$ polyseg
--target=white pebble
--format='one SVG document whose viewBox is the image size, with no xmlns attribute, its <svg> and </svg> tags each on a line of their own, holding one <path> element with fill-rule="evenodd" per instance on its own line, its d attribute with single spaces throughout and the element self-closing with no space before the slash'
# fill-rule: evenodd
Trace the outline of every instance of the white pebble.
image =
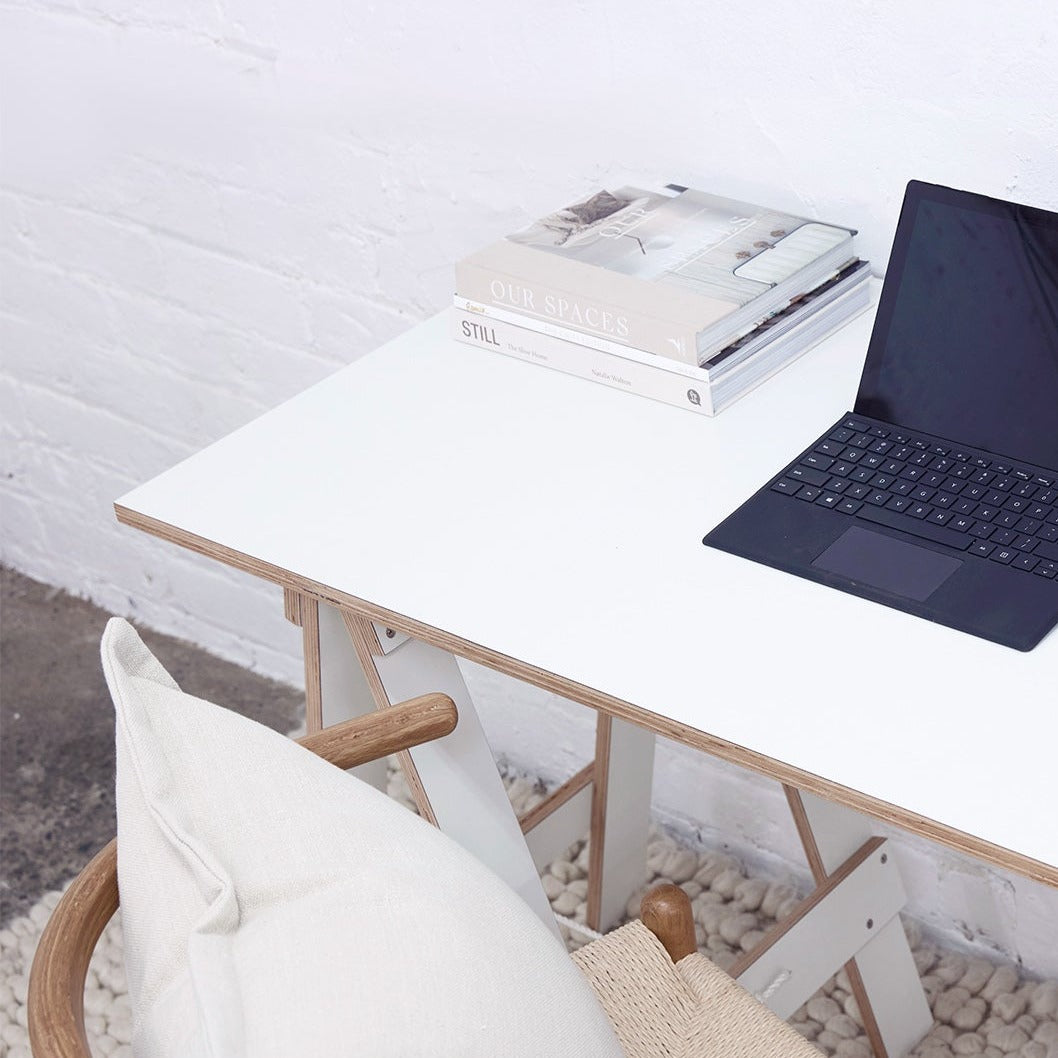
<svg viewBox="0 0 1058 1058">
<path fill-rule="evenodd" d="M 733 897 L 735 890 L 745 879 L 741 871 L 736 868 L 729 868 L 717 876 L 713 881 L 711 886 L 712 890 L 727 898 Z"/>
<path fill-rule="evenodd" d="M 1018 974 L 1012 966 L 1003 965 L 997 967 L 980 993 L 986 1001 L 992 1002 L 997 996 L 1014 991 L 1018 982 Z"/>
<path fill-rule="evenodd" d="M 964 1033 L 956 1038 L 952 1044 L 952 1049 L 954 1054 L 962 1056 L 967 1055 L 978 1055 L 983 1053 L 985 1049 L 985 1041 L 978 1033 Z"/>
<path fill-rule="evenodd" d="M 758 929 L 752 929 L 745 932 L 739 942 L 740 946 L 744 952 L 750 952 L 762 941 L 766 935 L 765 931 Z"/>
<path fill-rule="evenodd" d="M 24 1046 L 28 1048 L 29 1042 L 27 1032 L 25 1028 L 13 1022 L 8 1022 L 0 1033 L 0 1039 L 10 1047 Z"/>
<path fill-rule="evenodd" d="M 841 1013 L 841 1007 L 833 1000 L 824 996 L 816 996 L 808 1001 L 806 1008 L 809 1017 L 818 1022 L 825 1023 Z"/>
<path fill-rule="evenodd" d="M 1029 1037 L 1022 1028 L 1016 1025 L 1000 1025 L 989 1031 L 986 1038 L 989 1044 L 998 1048 L 1004 1053 L 1008 1054 L 1016 1051 L 1029 1041 Z"/>
<path fill-rule="evenodd" d="M 768 887 L 767 883 L 759 879 L 748 879 L 736 887 L 734 894 L 735 899 L 740 902 L 743 908 L 748 911 L 755 911 L 759 909 L 767 892 Z"/>
<path fill-rule="evenodd" d="M 1029 1004 L 1029 1012 L 1037 1017 L 1053 1016 L 1058 1014 L 1058 981 L 1047 981 L 1039 983 L 1034 989 Z"/>
<path fill-rule="evenodd" d="M 571 917 L 580 901 L 577 896 L 569 891 L 565 891 L 558 896 L 552 903 L 553 910 L 558 914 Z"/>
<path fill-rule="evenodd" d="M 1014 1022 L 1023 1014 L 1028 1005 L 1028 996 L 1023 993 L 1019 992 L 998 995 L 992 1002 L 992 1011 L 1008 1023 Z"/>
<path fill-rule="evenodd" d="M 1041 1044 L 1035 1041 L 1031 1041 L 1024 1045 L 1018 1053 L 1019 1058 L 1047 1058 L 1048 1049 Z"/>
<path fill-rule="evenodd" d="M 666 857 L 664 873 L 676 884 L 692 880 L 699 866 L 698 858 L 691 850 L 680 849 Z"/>
<path fill-rule="evenodd" d="M 554 877 L 564 884 L 568 883 L 579 876 L 581 872 L 570 862 L 559 860 L 550 865 L 549 871 Z"/>
<path fill-rule="evenodd" d="M 956 986 L 948 989 L 939 994 L 933 1004 L 933 1012 L 936 1019 L 944 1023 L 951 1023 L 955 1015 L 971 997 L 966 989 Z"/>
<path fill-rule="evenodd" d="M 9 983 L 16 1002 L 19 1004 L 25 1004 L 27 1000 L 28 986 L 28 977 L 24 974 L 19 974 L 10 979 Z"/>
<path fill-rule="evenodd" d="M 873 1058 L 873 1052 L 871 1047 L 867 1041 L 863 1039 L 844 1039 L 839 1042 L 835 1053 L 837 1058 Z"/>
<path fill-rule="evenodd" d="M 746 912 L 741 913 L 729 914 L 721 920 L 719 928 L 720 935 L 728 944 L 737 945 L 746 932 L 756 928 L 757 924 L 756 915 Z"/>
<path fill-rule="evenodd" d="M 575 878 L 568 885 L 568 891 L 574 893 L 581 900 L 586 898 L 588 890 L 588 881 L 584 878 Z"/>
<path fill-rule="evenodd" d="M 967 968 L 967 958 L 959 953 L 946 953 L 931 971 L 947 986 L 954 986 L 964 975 Z"/>
<path fill-rule="evenodd" d="M 978 996 L 973 996 L 952 1016 L 951 1023 L 958 1029 L 969 1032 L 978 1028 L 984 1020 L 987 1012 L 987 1006 L 984 1000 Z"/>
<path fill-rule="evenodd" d="M 972 995 L 977 995 L 995 972 L 995 966 L 986 959 L 977 957 L 968 959 L 966 971 L 958 983 L 962 987 L 966 988 Z"/>
<path fill-rule="evenodd" d="M 542 885 L 548 900 L 552 901 L 565 891 L 565 887 L 563 883 L 552 874 L 548 873 L 541 878 Z M 638 895 L 633 898 L 635 902 L 635 910 L 632 911 L 631 900 L 629 904 L 629 914 L 634 917 L 638 916 L 640 898 Z"/>
<path fill-rule="evenodd" d="M 844 1039 L 855 1039 L 859 1034 L 859 1028 L 853 1020 L 845 1013 L 840 1013 L 826 1021 L 826 1030 L 835 1034 L 835 1035 Z"/>
<path fill-rule="evenodd" d="M 797 895 L 796 890 L 787 884 L 776 883 L 769 886 L 762 901 L 760 911 L 770 917 L 775 917 L 778 907 L 786 900 Z"/>
</svg>

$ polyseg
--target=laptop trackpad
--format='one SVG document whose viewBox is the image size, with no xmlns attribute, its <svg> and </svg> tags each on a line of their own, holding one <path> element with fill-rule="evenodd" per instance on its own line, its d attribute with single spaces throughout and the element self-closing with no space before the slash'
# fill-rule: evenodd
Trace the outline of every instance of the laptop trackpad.
<svg viewBox="0 0 1058 1058">
<path fill-rule="evenodd" d="M 962 565 L 961 561 L 892 537 L 853 526 L 811 563 L 813 567 L 838 574 L 855 581 L 918 601 L 924 601 Z"/>
</svg>

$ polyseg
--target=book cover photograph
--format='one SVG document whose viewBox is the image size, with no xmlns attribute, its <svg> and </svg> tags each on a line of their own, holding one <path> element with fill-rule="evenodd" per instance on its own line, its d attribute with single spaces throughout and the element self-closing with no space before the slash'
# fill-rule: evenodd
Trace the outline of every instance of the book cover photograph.
<svg viewBox="0 0 1058 1058">
<path fill-rule="evenodd" d="M 599 191 L 585 200 L 551 214 L 508 236 L 510 241 L 637 278 L 673 286 L 744 305 L 771 286 L 784 281 L 838 245 L 848 242 L 853 233 L 847 229 L 701 192 L 670 186 L 665 194 L 633 188 Z"/>
</svg>

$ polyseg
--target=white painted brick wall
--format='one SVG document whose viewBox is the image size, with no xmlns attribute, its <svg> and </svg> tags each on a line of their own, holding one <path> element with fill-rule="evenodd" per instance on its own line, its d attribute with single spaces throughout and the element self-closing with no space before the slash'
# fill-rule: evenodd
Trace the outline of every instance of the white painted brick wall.
<svg viewBox="0 0 1058 1058">
<path fill-rule="evenodd" d="M 1058 208 L 1058 23 L 1052 2 L 823 0 L 753 5 L 540 0 L 524 5 L 312 3 L 236 0 L 7 0 L 0 5 L 0 322 L 1 560 L 274 676 L 299 680 L 298 635 L 283 620 L 276 590 L 115 524 L 112 499 L 446 305 L 454 258 L 597 185 L 674 179 L 860 227 L 862 251 L 882 270 L 905 181 L 919 177 Z M 954 937 L 963 932 L 1058 974 L 1055 895 L 915 841 L 904 841 L 914 911 Z M 776 790 L 750 774 L 663 746 L 655 795 L 661 814 L 686 829 L 702 818 L 743 852 L 798 863 L 795 841 Z M 468 674 L 497 751 L 555 778 L 570 773 L 592 748 L 590 717 L 551 696 L 472 668 Z"/>
</svg>

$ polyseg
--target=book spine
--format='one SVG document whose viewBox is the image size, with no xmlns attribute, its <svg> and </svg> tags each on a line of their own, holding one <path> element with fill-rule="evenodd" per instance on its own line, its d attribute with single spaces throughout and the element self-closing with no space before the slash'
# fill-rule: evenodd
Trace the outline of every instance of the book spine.
<svg viewBox="0 0 1058 1058">
<path fill-rule="evenodd" d="M 594 348 L 521 327 L 454 306 L 451 315 L 451 333 L 455 339 L 471 345 L 629 392 L 701 414 L 713 415 L 712 399 L 707 379 L 696 382 L 681 372 L 640 363 Z"/>
<path fill-rule="evenodd" d="M 485 306 L 501 308 L 575 331 L 622 344 L 627 342 L 629 347 L 698 367 L 697 333 L 685 324 L 666 321 L 618 304 L 584 296 L 544 283 L 522 279 L 467 261 L 456 264 L 456 288 L 458 295 Z"/>
<path fill-rule="evenodd" d="M 656 354 L 606 339 L 590 333 L 577 331 L 493 305 L 485 305 L 457 294 L 453 300 L 454 308 L 495 320 L 562 340 L 575 343 L 649 366 L 682 374 L 698 383 L 709 377 L 707 372 L 690 364 L 667 358 L 659 358 Z"/>
</svg>

